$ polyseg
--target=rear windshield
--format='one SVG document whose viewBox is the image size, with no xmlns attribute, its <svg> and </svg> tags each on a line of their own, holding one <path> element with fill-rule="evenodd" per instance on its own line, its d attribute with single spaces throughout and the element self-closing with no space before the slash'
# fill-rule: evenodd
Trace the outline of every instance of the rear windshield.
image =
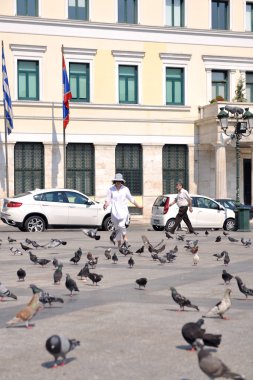
<svg viewBox="0 0 253 380">
<path fill-rule="evenodd" d="M 159 196 L 156 200 L 154 204 L 154 206 L 157 206 L 164 207 L 165 204 L 167 199 L 169 198 L 166 196 Z"/>
</svg>

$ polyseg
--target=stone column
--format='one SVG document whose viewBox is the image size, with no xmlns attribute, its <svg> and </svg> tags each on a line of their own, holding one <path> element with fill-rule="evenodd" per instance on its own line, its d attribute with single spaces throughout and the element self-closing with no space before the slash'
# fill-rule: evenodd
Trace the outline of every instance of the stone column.
<svg viewBox="0 0 253 380">
<path fill-rule="evenodd" d="M 196 147 L 193 145 L 188 145 L 188 167 L 189 185 L 189 192 L 193 194 L 196 194 L 198 190 L 197 189 L 197 183 L 195 177 L 195 163 L 197 160 L 195 156 L 195 151 Z M 196 148 L 198 149 L 198 147 Z"/>
<path fill-rule="evenodd" d="M 210 69 L 206 69 L 206 81 L 207 95 L 206 102 L 204 103 L 208 104 L 209 104 L 209 103 L 212 99 L 212 70 Z"/>
<path fill-rule="evenodd" d="M 218 198 L 226 198 L 227 196 L 227 187 L 226 166 L 226 149 L 224 145 L 222 144 L 216 144 L 215 147 L 215 161 L 216 165 L 215 176 L 215 197 Z"/>
<path fill-rule="evenodd" d="M 14 194 L 14 151 L 15 143 L 11 142 L 8 141 L 7 147 L 8 151 L 7 153 L 8 155 L 8 167 L 9 185 L 9 195 L 11 198 Z M 6 181 L 6 168 L 4 168 L 5 172 L 5 176 L 4 177 Z M 5 195 L 7 195 L 6 190 L 7 192 L 6 186 L 5 184 Z M 6 161 L 5 162 L 6 164 Z"/>
<path fill-rule="evenodd" d="M 116 144 L 104 145 L 106 144 L 98 144 L 94 144 L 95 152 L 95 196 L 96 200 L 104 201 L 107 190 L 110 186 L 114 177 L 115 173 L 115 152 Z"/>
<path fill-rule="evenodd" d="M 143 151 L 143 205 L 143 221 L 150 222 L 150 219 L 152 206 L 157 196 L 163 194 L 162 161 L 162 154 L 163 144 L 154 145 L 144 144 L 142 145 Z"/>
<path fill-rule="evenodd" d="M 233 99 L 235 96 L 235 92 L 237 84 L 237 80 L 239 79 L 236 74 L 237 74 L 236 70 L 230 70 L 230 74 L 229 83 L 230 83 L 229 88 L 229 95 L 228 93 L 229 99 Z"/>
</svg>

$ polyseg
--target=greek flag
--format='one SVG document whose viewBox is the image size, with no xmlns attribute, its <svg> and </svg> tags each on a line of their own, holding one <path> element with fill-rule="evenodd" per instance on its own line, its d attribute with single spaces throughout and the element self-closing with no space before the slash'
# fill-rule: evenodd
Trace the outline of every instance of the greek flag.
<svg viewBox="0 0 253 380">
<path fill-rule="evenodd" d="M 4 51 L 3 42 L 2 43 L 2 66 L 3 86 L 3 95 L 4 107 L 6 123 L 6 127 L 9 135 L 12 131 L 13 129 L 13 120 L 12 105 L 9 87 L 7 72 L 5 61 Z"/>
</svg>

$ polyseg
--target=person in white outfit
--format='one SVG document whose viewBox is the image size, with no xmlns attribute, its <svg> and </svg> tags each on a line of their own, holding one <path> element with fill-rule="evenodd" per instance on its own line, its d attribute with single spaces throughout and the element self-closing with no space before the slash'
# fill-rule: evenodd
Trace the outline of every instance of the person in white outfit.
<svg viewBox="0 0 253 380">
<path fill-rule="evenodd" d="M 112 181 L 113 185 L 109 188 L 105 202 L 103 206 L 105 210 L 111 203 L 111 219 L 114 225 L 116 236 L 115 238 L 118 242 L 118 247 L 121 247 L 122 244 L 127 244 L 126 228 L 126 224 L 129 219 L 129 213 L 128 206 L 127 202 L 129 201 L 133 204 L 138 208 L 142 208 L 135 200 L 133 196 L 132 196 L 128 187 L 124 186 L 125 181 L 121 173 L 117 173 Z"/>
</svg>

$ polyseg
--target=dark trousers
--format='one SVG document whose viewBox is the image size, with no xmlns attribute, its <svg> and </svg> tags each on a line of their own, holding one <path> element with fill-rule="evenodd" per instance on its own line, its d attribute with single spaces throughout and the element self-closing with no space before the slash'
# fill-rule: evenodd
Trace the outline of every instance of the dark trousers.
<svg viewBox="0 0 253 380">
<path fill-rule="evenodd" d="M 183 220 L 187 226 L 190 233 L 193 233 L 194 231 L 190 221 L 187 214 L 188 208 L 188 206 L 183 206 L 179 207 L 179 210 L 175 220 L 175 224 L 174 225 L 170 231 L 172 233 L 174 233 L 177 228 L 181 222 Z"/>
</svg>

